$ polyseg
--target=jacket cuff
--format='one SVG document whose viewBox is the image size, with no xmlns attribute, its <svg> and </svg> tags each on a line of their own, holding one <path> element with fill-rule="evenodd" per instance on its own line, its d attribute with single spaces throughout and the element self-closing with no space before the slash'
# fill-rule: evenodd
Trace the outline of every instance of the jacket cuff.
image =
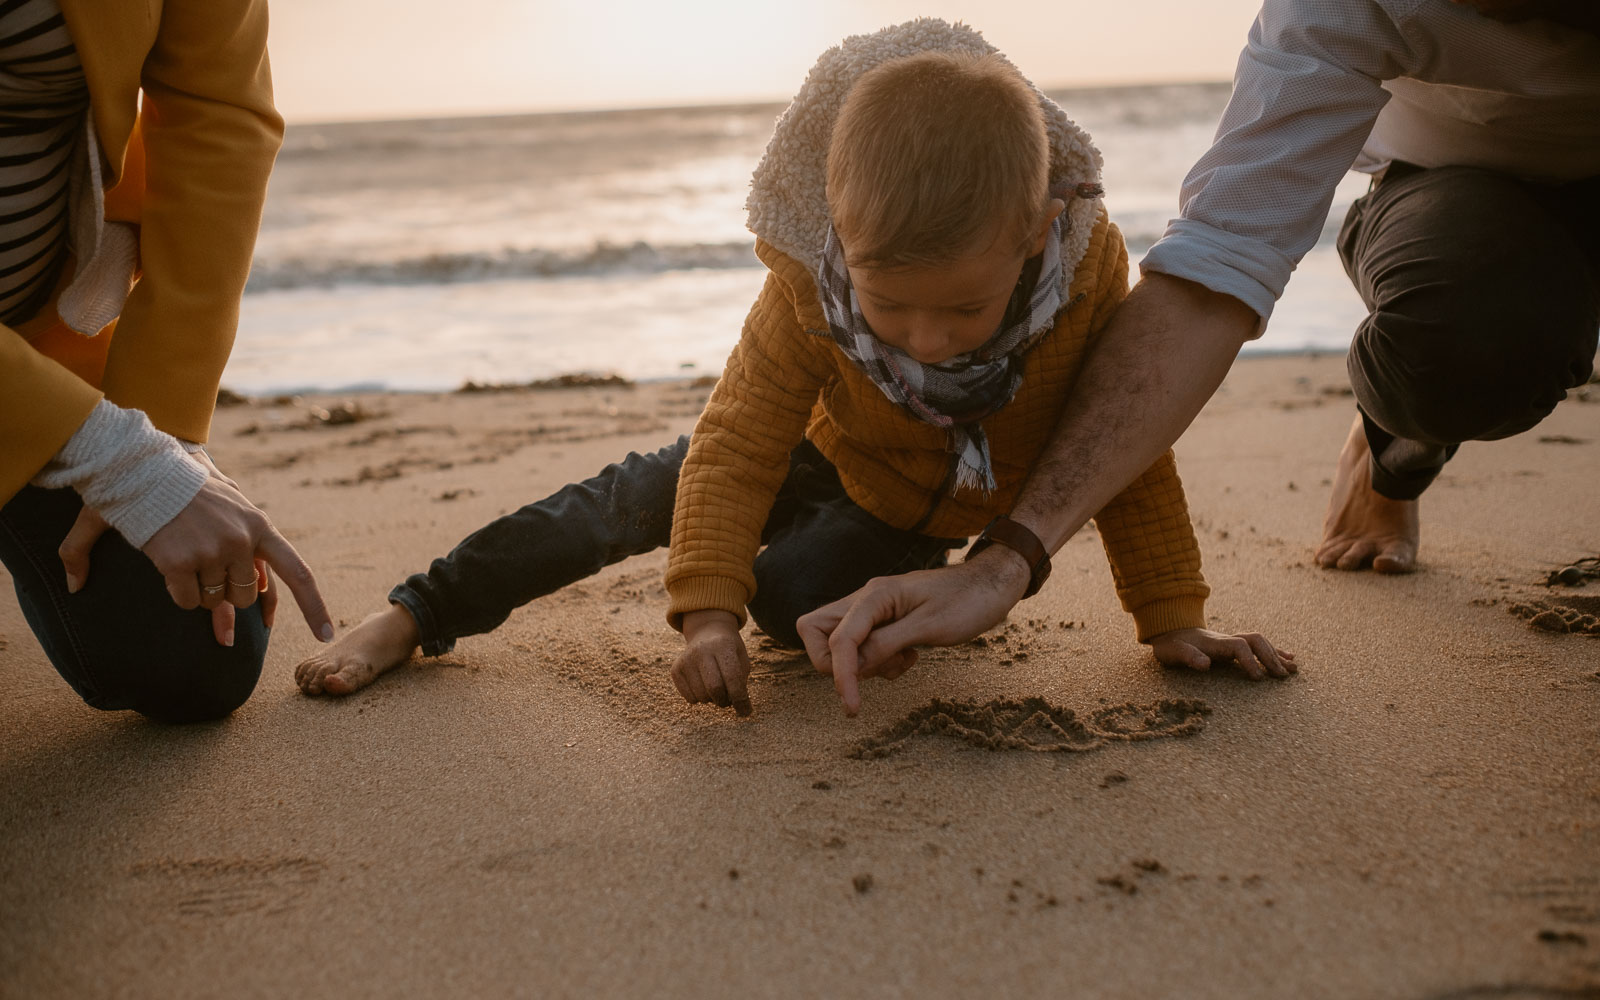
<svg viewBox="0 0 1600 1000">
<path fill-rule="evenodd" d="M 681 631 L 683 615 L 696 611 L 712 609 L 728 611 L 736 616 L 741 629 L 747 621 L 746 602 L 750 596 L 742 584 L 730 578 L 717 576 L 699 576 L 674 579 L 668 585 L 669 596 L 668 623 L 673 629 Z"/>
<path fill-rule="evenodd" d="M 1203 628 L 1206 624 L 1204 609 L 1205 598 L 1196 596 L 1183 596 L 1156 600 L 1132 610 L 1137 630 L 1137 640 L 1141 643 L 1146 643 L 1154 637 L 1172 630 L 1186 628 Z"/>
</svg>

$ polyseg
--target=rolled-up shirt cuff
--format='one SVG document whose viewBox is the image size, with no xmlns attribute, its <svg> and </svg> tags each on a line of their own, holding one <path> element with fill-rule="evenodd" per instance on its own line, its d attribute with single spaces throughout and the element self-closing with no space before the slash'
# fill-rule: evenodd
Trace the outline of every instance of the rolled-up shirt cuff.
<svg viewBox="0 0 1600 1000">
<path fill-rule="evenodd" d="M 1281 295 L 1297 262 L 1266 242 L 1235 234 L 1195 220 L 1178 219 L 1170 222 L 1165 233 L 1140 262 L 1141 274 L 1156 272 L 1195 282 L 1213 291 L 1234 297 L 1256 312 L 1261 318 L 1253 337 L 1263 334 L 1277 300 Z"/>
</svg>

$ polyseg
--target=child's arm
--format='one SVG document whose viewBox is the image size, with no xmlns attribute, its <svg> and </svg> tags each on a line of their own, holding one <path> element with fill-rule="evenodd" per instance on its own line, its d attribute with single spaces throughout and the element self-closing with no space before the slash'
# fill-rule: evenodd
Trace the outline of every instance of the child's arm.
<svg viewBox="0 0 1600 1000">
<path fill-rule="evenodd" d="M 788 273 L 796 265 L 780 256 L 767 262 L 774 268 L 747 319 L 744 330 L 696 426 L 679 478 L 666 583 L 670 599 L 668 621 L 683 632 L 686 645 L 672 668 L 673 681 L 686 700 L 734 707 L 743 716 L 751 711 L 744 681 L 751 666 L 740 633 L 755 585 L 752 566 L 772 504 L 788 472 L 790 451 L 803 439 L 806 423 L 828 373 L 828 342 L 805 332 L 795 301 L 816 295 L 805 272 Z"/>
<path fill-rule="evenodd" d="M 682 696 L 691 704 L 709 702 L 721 707 L 733 707 L 739 716 L 752 715 L 752 706 L 747 692 L 746 679 L 750 671 L 749 658 L 740 634 L 740 621 L 732 612 L 714 609 L 686 613 L 680 622 L 686 646 L 676 659 L 671 671 L 673 682 Z"/>
<path fill-rule="evenodd" d="M 1121 604 L 1135 617 L 1138 641 L 1149 645 L 1163 665 L 1207 669 L 1213 660 L 1235 660 L 1251 679 L 1294 673 L 1294 655 L 1276 649 L 1270 641 L 1256 633 L 1229 635 L 1205 629 L 1204 602 L 1210 591 L 1200 571 L 1200 552 L 1171 450 L 1097 513 L 1095 520 L 1103 541 Z"/>
</svg>

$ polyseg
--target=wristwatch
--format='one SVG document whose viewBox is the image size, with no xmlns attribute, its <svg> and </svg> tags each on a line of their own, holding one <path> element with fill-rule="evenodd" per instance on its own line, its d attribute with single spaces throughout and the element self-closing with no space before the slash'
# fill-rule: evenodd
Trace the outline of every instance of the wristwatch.
<svg viewBox="0 0 1600 1000">
<path fill-rule="evenodd" d="M 1022 599 L 1034 596 L 1050 576 L 1052 567 L 1048 553 L 1040 539 L 1029 529 L 1006 516 L 1002 515 L 994 518 L 984 529 L 968 550 L 964 559 L 970 560 L 989 545 L 998 543 L 1020 554 L 1029 566 L 1031 574 L 1029 585 Z"/>
</svg>

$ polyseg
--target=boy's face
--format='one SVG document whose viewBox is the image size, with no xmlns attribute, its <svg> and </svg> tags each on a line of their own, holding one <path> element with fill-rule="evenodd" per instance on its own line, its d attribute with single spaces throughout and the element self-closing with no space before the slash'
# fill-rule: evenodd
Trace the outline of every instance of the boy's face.
<svg viewBox="0 0 1600 1000">
<path fill-rule="evenodd" d="M 1064 205 L 1056 200 L 1031 246 L 1020 252 L 1010 239 L 990 239 L 987 249 L 975 251 L 947 265 L 882 269 L 848 268 L 861 311 L 877 338 L 923 364 L 936 364 L 980 348 L 997 333 L 1026 258 L 1042 251 L 1051 223 Z"/>
</svg>

